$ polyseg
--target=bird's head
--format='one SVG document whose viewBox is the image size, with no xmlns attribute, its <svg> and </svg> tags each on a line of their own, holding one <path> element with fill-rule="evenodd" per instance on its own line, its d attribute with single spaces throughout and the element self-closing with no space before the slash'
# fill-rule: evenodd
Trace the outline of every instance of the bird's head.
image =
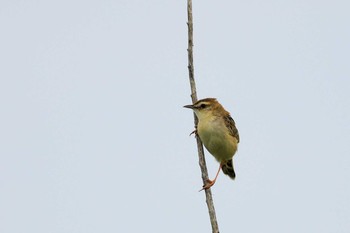
<svg viewBox="0 0 350 233">
<path fill-rule="evenodd" d="M 215 111 L 218 109 L 223 108 L 219 102 L 214 98 L 206 98 L 204 99 L 198 100 L 197 102 L 191 105 L 186 105 L 183 107 L 192 109 L 195 113 L 199 120 L 214 115 Z"/>
</svg>

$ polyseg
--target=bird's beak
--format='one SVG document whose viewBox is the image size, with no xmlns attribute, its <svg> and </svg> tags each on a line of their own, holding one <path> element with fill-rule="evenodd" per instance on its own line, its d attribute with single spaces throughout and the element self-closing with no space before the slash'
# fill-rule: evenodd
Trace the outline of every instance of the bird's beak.
<svg viewBox="0 0 350 233">
<path fill-rule="evenodd" d="M 194 106 L 192 105 L 186 105 L 182 107 L 187 108 L 194 109 Z"/>
</svg>

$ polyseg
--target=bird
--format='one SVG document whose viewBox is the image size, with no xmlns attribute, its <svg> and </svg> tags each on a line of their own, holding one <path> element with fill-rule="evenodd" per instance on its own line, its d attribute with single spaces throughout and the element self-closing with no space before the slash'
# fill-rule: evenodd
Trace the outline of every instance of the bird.
<svg viewBox="0 0 350 233">
<path fill-rule="evenodd" d="M 221 170 L 232 179 L 235 179 L 236 175 L 234 170 L 233 161 L 233 157 L 237 150 L 240 139 L 238 130 L 237 130 L 235 122 L 228 111 L 226 111 L 222 105 L 218 102 L 216 98 L 206 98 L 199 100 L 193 104 L 183 106 L 193 110 L 198 119 L 198 123 L 195 130 L 191 133 L 195 133 L 203 143 L 205 147 L 215 158 L 220 164 L 214 180 L 207 180 L 200 191 L 212 187 L 215 183 Z"/>
</svg>

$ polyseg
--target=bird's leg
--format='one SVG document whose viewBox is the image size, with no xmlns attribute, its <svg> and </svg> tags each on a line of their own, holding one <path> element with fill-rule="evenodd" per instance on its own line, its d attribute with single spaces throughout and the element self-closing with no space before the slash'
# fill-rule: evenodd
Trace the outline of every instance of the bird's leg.
<svg viewBox="0 0 350 233">
<path fill-rule="evenodd" d="M 222 166 L 221 162 L 220 165 L 215 177 L 214 180 L 210 180 L 208 179 L 205 184 L 204 184 L 202 189 L 198 191 L 200 191 L 208 189 L 214 185 L 218 177 L 220 171 L 222 167 Z"/>
</svg>

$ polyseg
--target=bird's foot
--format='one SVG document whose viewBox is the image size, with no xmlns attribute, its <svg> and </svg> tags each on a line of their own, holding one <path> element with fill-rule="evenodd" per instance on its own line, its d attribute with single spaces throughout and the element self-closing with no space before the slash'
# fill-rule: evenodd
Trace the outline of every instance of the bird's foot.
<svg viewBox="0 0 350 233">
<path fill-rule="evenodd" d="M 195 134 L 196 137 L 197 135 L 197 129 L 195 129 L 195 130 L 191 132 L 189 136 L 192 136 L 190 135 Z"/>
<path fill-rule="evenodd" d="M 206 190 L 213 186 L 215 184 L 215 180 L 213 181 L 212 181 L 208 179 L 207 179 L 205 184 L 204 184 L 202 189 L 200 190 L 199 191 L 199 192 L 203 190 Z"/>
</svg>

